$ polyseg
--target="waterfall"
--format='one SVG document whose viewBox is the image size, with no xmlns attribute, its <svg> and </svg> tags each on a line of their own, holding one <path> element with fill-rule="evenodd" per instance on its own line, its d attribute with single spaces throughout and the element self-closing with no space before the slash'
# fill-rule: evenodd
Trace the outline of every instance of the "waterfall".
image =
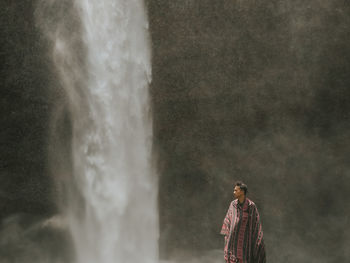
<svg viewBox="0 0 350 263">
<path fill-rule="evenodd" d="M 72 150 L 73 162 L 73 178 L 67 186 L 70 190 L 65 211 L 66 220 L 74 242 L 76 255 L 76 263 L 119 263 L 136 262 L 153 263 L 158 261 L 158 239 L 157 180 L 152 169 L 152 125 L 150 111 L 148 85 L 151 77 L 150 50 L 148 39 L 148 23 L 143 0 L 43 0 L 38 4 L 37 19 L 39 25 L 52 44 L 52 57 L 62 85 L 68 96 L 73 126 Z"/>
</svg>

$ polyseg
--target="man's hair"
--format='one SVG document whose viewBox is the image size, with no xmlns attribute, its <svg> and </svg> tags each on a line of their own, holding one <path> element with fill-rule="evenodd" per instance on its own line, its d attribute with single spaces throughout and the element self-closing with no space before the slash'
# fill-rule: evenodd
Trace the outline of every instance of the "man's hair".
<svg viewBox="0 0 350 263">
<path fill-rule="evenodd" d="M 245 184 L 241 181 L 236 181 L 234 186 L 238 186 L 241 190 L 243 190 L 245 195 L 247 194 L 248 188 L 246 184 Z"/>
</svg>

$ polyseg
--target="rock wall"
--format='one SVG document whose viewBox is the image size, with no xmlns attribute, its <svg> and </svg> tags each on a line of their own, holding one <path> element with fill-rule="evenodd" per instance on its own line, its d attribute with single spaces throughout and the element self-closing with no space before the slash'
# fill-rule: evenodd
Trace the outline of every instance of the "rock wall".
<svg viewBox="0 0 350 263">
<path fill-rule="evenodd" d="M 48 151 L 47 147 L 49 114 L 53 103 L 48 99 L 50 95 L 49 82 L 50 74 L 45 57 L 47 50 L 47 45 L 41 38 L 40 33 L 35 27 L 33 2 L 29 1 L 16 2 L 12 1 L 5 1 L 0 4 L 1 20 L 0 42 L 1 54 L 1 116 L 0 120 L 1 132 L 0 138 L 1 142 L 0 159 L 0 196 L 1 200 L 0 204 L 1 218 L 14 213 L 22 213 L 49 214 L 55 210 L 53 203 L 50 199 L 51 181 L 46 175 L 48 170 Z"/>
<path fill-rule="evenodd" d="M 0 6 L 0 74 L 1 78 L 0 101 L 0 242 L 0 261 L 5 263 L 16 262 L 24 263 L 31 262 L 47 262 L 48 257 L 52 263 L 69 263 L 73 259 L 71 240 L 62 220 L 58 217 L 54 217 L 59 211 L 58 188 L 52 176 L 52 170 L 69 171 L 70 125 L 69 117 L 66 110 L 61 110 L 57 116 L 57 108 L 65 108 L 64 98 L 50 60 L 49 44 L 45 39 L 36 25 L 35 15 L 36 9 L 36 1 L 1 1 Z M 54 117 L 58 132 L 56 136 L 52 137 Z M 60 147 L 60 153 L 53 154 L 53 146 Z M 50 163 L 56 163 L 50 169 Z M 61 143 L 57 143 L 59 138 Z"/>
<path fill-rule="evenodd" d="M 153 46 L 153 76 L 152 91 L 154 107 L 155 144 L 158 154 L 160 178 L 160 194 L 161 250 L 165 256 L 178 248 L 196 251 L 222 247 L 222 237 L 218 235 L 225 212 L 232 197 L 232 182 L 238 179 L 245 181 L 250 189 L 250 196 L 257 204 L 262 216 L 269 262 L 289 262 L 306 259 L 311 262 L 342 262 L 348 257 L 349 231 L 344 229 L 349 213 L 343 206 L 349 199 L 348 190 L 350 179 L 347 157 L 350 151 L 349 116 L 350 53 L 348 32 L 350 19 L 349 6 L 346 1 L 259 1 L 253 0 L 219 1 L 197 0 L 166 1 L 148 0 Z"/>
</svg>

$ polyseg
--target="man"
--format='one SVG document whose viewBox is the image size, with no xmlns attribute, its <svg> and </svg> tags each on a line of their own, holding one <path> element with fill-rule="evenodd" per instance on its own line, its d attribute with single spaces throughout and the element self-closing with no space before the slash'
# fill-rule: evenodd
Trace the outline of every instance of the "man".
<svg viewBox="0 0 350 263">
<path fill-rule="evenodd" d="M 233 192 L 235 199 L 230 205 L 223 223 L 223 225 L 220 233 L 225 236 L 224 256 L 227 263 L 239 262 L 240 263 L 266 263 L 266 258 L 263 237 L 263 233 L 259 214 L 256 205 L 250 200 L 246 196 L 248 188 L 244 183 L 239 181 L 235 183 L 234 192 Z"/>
</svg>

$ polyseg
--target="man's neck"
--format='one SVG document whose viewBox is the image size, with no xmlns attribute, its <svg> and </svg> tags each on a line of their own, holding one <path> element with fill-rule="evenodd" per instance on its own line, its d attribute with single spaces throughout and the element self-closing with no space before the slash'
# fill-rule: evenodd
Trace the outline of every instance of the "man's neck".
<svg viewBox="0 0 350 263">
<path fill-rule="evenodd" d="M 242 204 L 243 204 L 246 198 L 244 197 L 246 196 L 242 196 L 238 198 L 239 203 Z"/>
</svg>

